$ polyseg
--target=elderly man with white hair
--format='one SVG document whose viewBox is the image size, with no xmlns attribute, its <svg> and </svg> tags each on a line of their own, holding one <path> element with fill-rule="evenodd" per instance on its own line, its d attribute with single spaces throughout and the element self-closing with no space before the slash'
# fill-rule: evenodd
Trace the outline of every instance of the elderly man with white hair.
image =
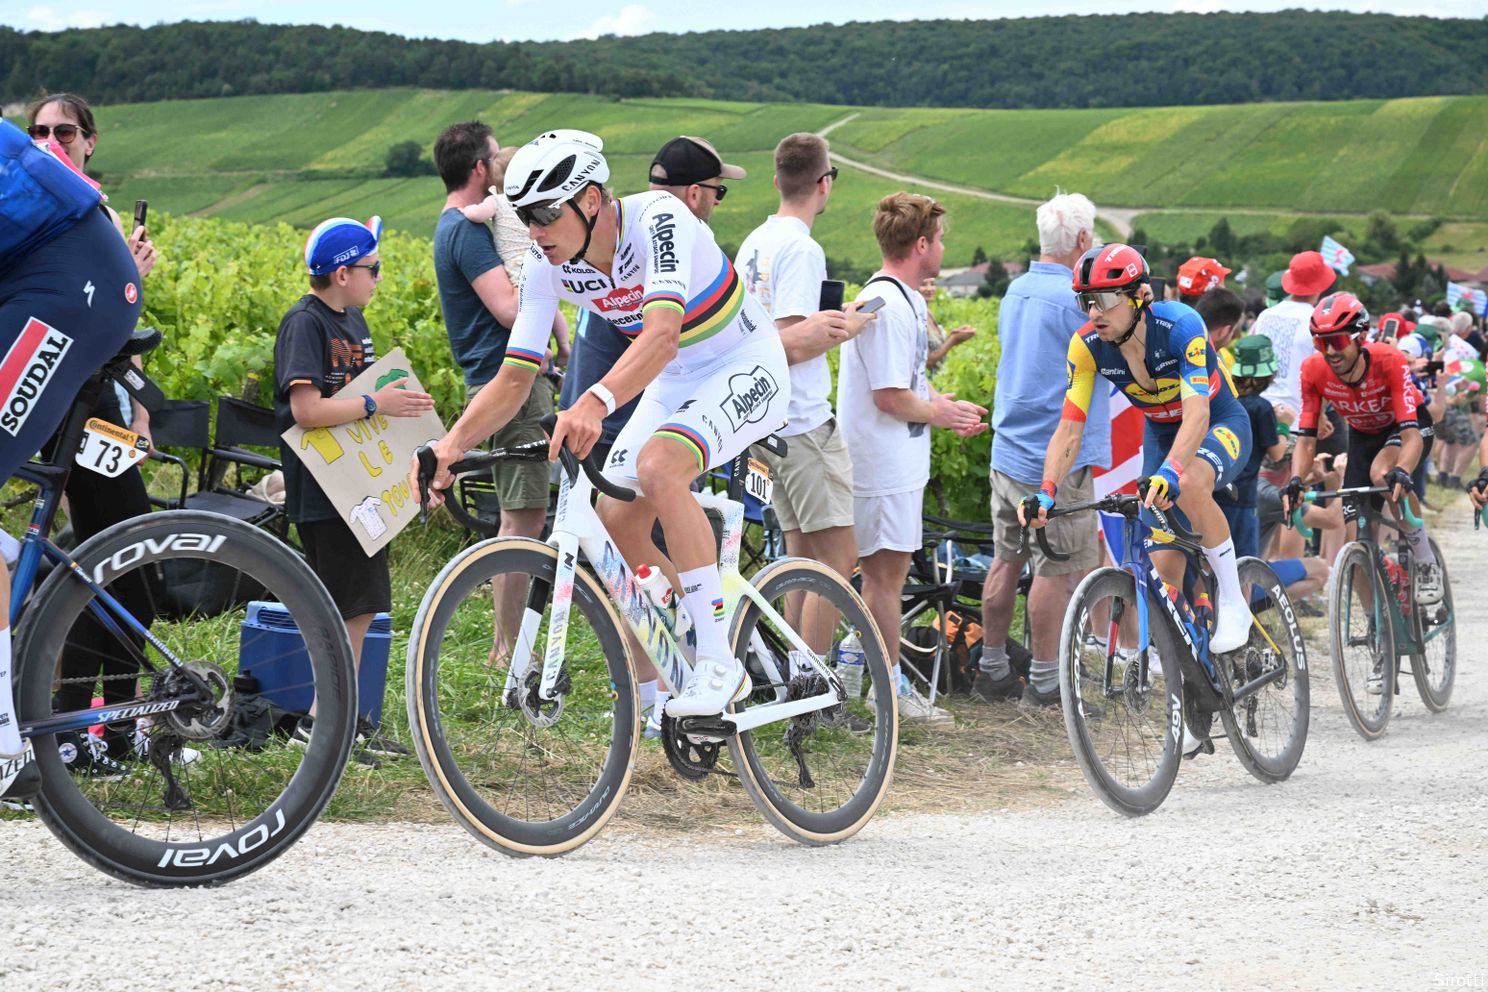
<svg viewBox="0 0 1488 992">
<path fill-rule="evenodd" d="M 1097 536 L 1089 517 L 1074 517 L 1050 523 L 1051 545 L 1072 555 L 1068 561 L 1052 561 L 1033 547 L 1034 580 L 1027 601 L 1033 658 L 1027 686 L 1011 666 L 1005 648 L 1019 579 L 1026 557 L 1020 553 L 1017 505 L 1043 478 L 1044 457 L 1059 419 L 1066 382 L 1048 371 L 1062 366 L 1072 335 L 1087 322 L 1072 289 L 1073 265 L 1094 242 L 1095 206 L 1085 195 L 1062 192 L 1038 207 L 1036 216 L 1041 256 L 1010 285 L 1000 307 L 998 326 L 1001 348 L 992 422 L 994 431 L 991 461 L 991 508 L 995 529 L 996 555 L 983 589 L 983 649 L 973 694 L 982 700 L 1017 699 L 1036 705 L 1057 705 L 1057 647 L 1063 615 L 1076 583 L 1099 562 Z M 1110 428 L 1106 397 L 1103 389 L 1093 399 L 1079 455 L 1067 479 L 1057 480 L 1061 499 L 1075 502 L 1092 497 L 1091 466 L 1110 464 Z"/>
</svg>

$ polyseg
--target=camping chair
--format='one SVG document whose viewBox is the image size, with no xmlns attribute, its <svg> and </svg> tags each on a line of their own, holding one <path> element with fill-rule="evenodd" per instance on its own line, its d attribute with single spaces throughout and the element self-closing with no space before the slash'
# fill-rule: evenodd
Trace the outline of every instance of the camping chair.
<svg viewBox="0 0 1488 992">
<path fill-rule="evenodd" d="M 196 401 L 170 401 L 184 408 L 179 411 L 181 436 L 188 439 L 184 442 L 167 442 L 156 435 L 158 444 L 180 443 L 199 448 L 202 453 L 197 492 L 186 497 L 183 483 L 179 505 L 192 509 L 219 513 L 266 529 L 282 538 L 288 535 L 288 519 L 282 507 L 250 494 L 241 473 L 244 467 L 266 473 L 280 468 L 279 458 L 248 450 L 244 446 L 278 450 L 279 438 L 272 411 L 231 397 L 219 397 L 215 439 L 208 445 L 205 438 L 205 402 L 190 406 Z M 180 462 L 166 455 L 165 460 Z"/>
</svg>

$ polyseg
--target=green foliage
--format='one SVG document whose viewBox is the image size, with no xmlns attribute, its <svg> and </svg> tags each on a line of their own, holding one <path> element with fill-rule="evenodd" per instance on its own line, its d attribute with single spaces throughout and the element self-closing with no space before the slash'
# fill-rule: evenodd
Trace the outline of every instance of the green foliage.
<svg viewBox="0 0 1488 992">
<path fill-rule="evenodd" d="M 406 141 L 395 144 L 388 149 L 383 175 L 387 177 L 403 178 L 434 174 L 433 163 L 422 158 L 420 144 L 415 141 Z"/>
<path fill-rule="evenodd" d="M 321 93 L 340 88 L 405 86 L 457 90 L 521 88 L 628 98 L 683 95 L 888 106 L 1021 107 L 1116 107 L 1240 103 L 1482 92 L 1487 76 L 1481 54 L 1488 37 L 1485 21 L 1287 10 L 1278 13 L 1152 14 L 829 24 L 780 30 L 717 31 L 561 42 L 465 42 L 413 39 L 340 27 L 262 25 L 250 20 L 25 33 L 0 27 L 0 97 L 26 99 L 43 86 L 82 92 L 101 102 L 278 93 Z M 1299 59 L 1298 38 L 1347 38 L 1348 45 L 1323 46 Z M 1429 175 L 1432 162 L 1424 156 L 1415 175 Z M 1155 48 L 1182 57 L 1150 58 Z"/>
<path fill-rule="evenodd" d="M 1003 296 L 1011 280 L 1003 261 L 991 261 L 988 266 L 982 285 L 977 288 L 977 295 L 982 298 L 999 297 Z"/>
<path fill-rule="evenodd" d="M 283 314 L 309 289 L 302 256 L 304 235 L 285 224 L 254 226 L 231 222 L 152 215 L 153 236 L 161 260 L 145 284 L 143 325 L 159 327 L 167 343 L 150 356 L 148 372 L 170 398 L 199 399 L 238 394 L 247 374 L 256 371 L 265 382 L 272 377 L 274 339 Z M 381 243 L 382 281 L 365 314 L 379 354 L 403 346 L 426 389 L 435 396 L 437 411 L 450 420 L 463 406 L 463 379 L 451 355 L 437 297 L 430 240 L 388 230 Z"/>
<path fill-rule="evenodd" d="M 977 334 L 950 352 L 932 384 L 936 390 L 992 409 L 1001 350 L 996 327 L 1000 300 L 979 298 L 953 298 L 941 292 L 931 308 L 939 325 L 947 331 L 967 323 L 977 327 Z M 988 520 L 991 432 L 966 440 L 947 430 L 933 429 L 932 434 L 932 482 L 925 495 L 925 510 L 963 520 Z M 1053 369 L 1050 375 L 1062 375 L 1062 369 Z"/>
</svg>

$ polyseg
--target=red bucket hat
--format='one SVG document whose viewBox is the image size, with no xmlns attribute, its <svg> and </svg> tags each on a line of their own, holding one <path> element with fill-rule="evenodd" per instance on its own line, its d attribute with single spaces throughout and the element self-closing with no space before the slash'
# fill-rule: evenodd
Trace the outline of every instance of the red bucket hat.
<svg viewBox="0 0 1488 992">
<path fill-rule="evenodd" d="M 1322 293 L 1332 286 L 1336 280 L 1336 273 L 1327 264 L 1320 253 L 1316 251 L 1304 251 L 1293 256 L 1286 272 L 1282 278 L 1282 287 L 1289 295 L 1306 296 Z"/>
</svg>

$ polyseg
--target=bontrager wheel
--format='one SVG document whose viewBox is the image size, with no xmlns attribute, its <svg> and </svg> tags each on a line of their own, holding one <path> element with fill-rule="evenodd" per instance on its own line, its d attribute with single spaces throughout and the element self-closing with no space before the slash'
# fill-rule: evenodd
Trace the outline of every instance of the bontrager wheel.
<svg viewBox="0 0 1488 992">
<path fill-rule="evenodd" d="M 1067 608 L 1061 633 L 1059 671 L 1061 700 L 1067 732 L 1078 764 L 1091 788 L 1111 808 L 1127 816 L 1145 815 L 1160 806 L 1171 789 L 1181 761 L 1182 697 L 1179 651 L 1158 604 L 1149 597 L 1150 633 L 1149 668 L 1145 682 L 1140 676 L 1137 591 L 1132 574 L 1110 567 L 1094 571 L 1081 582 Z"/>
<path fill-rule="evenodd" d="M 118 703 L 122 718 L 94 728 L 32 738 L 43 779 L 35 810 L 65 845 L 102 871 L 131 882 L 160 886 L 220 883 L 255 870 L 282 853 L 312 824 L 333 794 L 353 741 L 356 715 L 353 659 L 344 624 L 323 585 L 292 551 L 261 530 L 212 512 L 169 511 L 120 522 L 87 541 L 73 555 L 81 569 L 137 618 L 212 691 L 204 701 L 152 643 L 97 622 L 95 594 L 67 568 L 57 568 L 39 590 L 17 630 L 18 692 L 23 727 L 57 713 Z M 292 746 L 286 725 L 274 725 L 268 702 L 284 709 L 306 709 L 313 697 L 319 705 L 308 747 Z M 165 713 L 159 704 L 186 699 Z"/>
<path fill-rule="evenodd" d="M 790 837 L 809 846 L 836 843 L 856 834 L 873 816 L 889 786 L 897 751 L 897 696 L 883 642 L 861 598 L 830 567 L 802 559 L 781 559 L 762 568 L 752 582 L 778 615 L 785 616 L 788 596 L 804 592 L 806 608 L 827 609 L 836 616 L 831 638 L 835 646 L 856 629 L 864 650 L 863 694 L 847 701 L 845 709 L 819 711 L 744 731 L 729 741 L 731 757 L 742 785 L 766 820 Z M 750 600 L 744 599 L 736 613 L 732 638 L 737 658 L 745 660 L 752 644 L 767 644 L 776 670 L 790 673 L 789 644 L 779 628 Z M 794 676 L 788 686 L 788 699 L 815 695 L 823 688 L 820 675 Z M 754 694 L 735 707 L 736 711 L 775 700 L 775 687 L 756 684 Z"/>
<path fill-rule="evenodd" d="M 456 821 L 485 843 L 508 854 L 554 856 L 575 849 L 596 834 L 614 813 L 630 779 L 638 738 L 636 689 L 618 619 L 594 576 L 582 567 L 576 573 L 562 665 L 553 701 L 540 699 L 539 689 L 553 614 L 552 595 L 558 561 L 555 548 L 527 538 L 501 538 L 474 545 L 452 560 L 428 588 L 411 629 L 407 662 L 408 714 L 415 747 L 433 789 Z"/>
<path fill-rule="evenodd" d="M 1305 745 L 1309 723 L 1309 684 L 1304 637 L 1283 586 L 1268 564 L 1249 556 L 1238 561 L 1239 584 L 1250 605 L 1253 619 L 1249 642 L 1244 649 L 1215 658 L 1225 682 L 1220 691 L 1231 705 L 1220 710 L 1220 717 L 1237 758 L 1252 775 L 1264 782 L 1272 783 L 1286 780 L 1298 765 Z M 1245 692 L 1246 687 L 1265 677 L 1271 680 L 1256 691 Z"/>
<path fill-rule="evenodd" d="M 1432 607 L 1414 606 L 1416 642 L 1424 648 L 1412 655 L 1412 674 L 1423 703 L 1433 712 L 1440 712 L 1448 706 L 1454 686 L 1457 658 L 1455 612 L 1446 561 L 1433 539 L 1430 545 L 1441 569 L 1443 599 Z"/>
<path fill-rule="evenodd" d="M 1370 544 L 1356 540 L 1339 551 L 1330 581 L 1328 614 L 1333 675 L 1347 717 L 1358 733 L 1368 740 L 1382 735 L 1390 719 L 1395 680 L 1395 651 L 1392 610 L 1378 577 Z"/>
</svg>

